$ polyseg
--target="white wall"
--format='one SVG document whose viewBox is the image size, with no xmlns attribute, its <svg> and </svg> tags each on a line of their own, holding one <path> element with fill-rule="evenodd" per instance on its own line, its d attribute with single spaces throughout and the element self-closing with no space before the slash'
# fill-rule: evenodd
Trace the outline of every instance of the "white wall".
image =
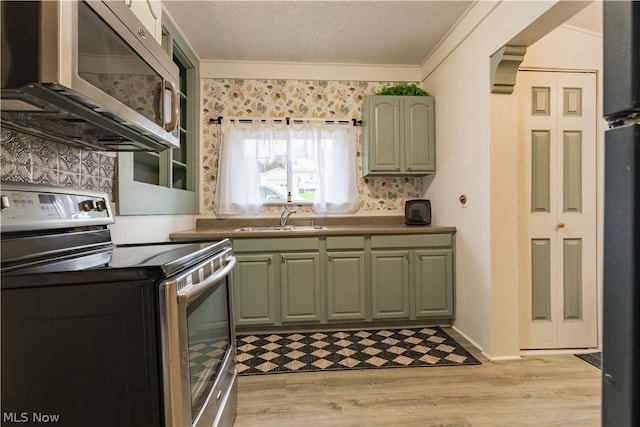
<svg viewBox="0 0 640 427">
<path fill-rule="evenodd" d="M 517 314 L 517 292 L 510 278 L 515 274 L 513 268 L 502 277 L 501 262 L 513 262 L 513 240 L 497 240 L 503 232 L 510 233 L 514 226 L 514 219 L 503 222 L 498 215 L 492 219 L 492 206 L 494 211 L 499 207 L 492 205 L 491 194 L 498 191 L 508 199 L 508 194 L 514 190 L 509 182 L 502 182 L 506 187 L 491 187 L 502 179 L 499 169 L 491 170 L 492 154 L 501 152 L 498 145 L 492 146 L 491 137 L 502 134 L 500 142 L 505 144 L 511 132 L 496 131 L 496 126 L 500 126 L 500 116 L 490 114 L 492 107 L 507 113 L 516 104 L 506 99 L 493 101 L 489 86 L 490 56 L 557 4 L 554 2 L 478 2 L 476 6 L 483 17 L 475 22 L 463 23 L 423 66 L 426 77 L 422 86 L 436 96 L 436 145 L 438 174 L 427 184 L 425 196 L 433 201 L 433 221 L 453 224 L 457 227 L 456 290 L 456 328 L 482 349 L 490 358 L 517 358 Z M 467 207 L 461 207 L 457 198 L 462 194 L 467 195 Z M 505 117 L 507 128 L 515 129 L 515 118 Z M 494 158 L 497 168 L 509 160 Z M 497 248 L 492 246 L 492 238 L 496 238 Z M 511 257 L 499 258 L 500 253 Z"/>
<path fill-rule="evenodd" d="M 577 70 L 602 70 L 602 35 L 579 28 L 566 25 L 562 25 L 528 48 L 524 60 L 520 65 L 520 68 L 568 69 Z"/>
<path fill-rule="evenodd" d="M 518 198 L 518 165 L 517 160 L 518 148 L 516 136 L 518 131 L 516 122 L 517 100 L 515 96 L 492 94 L 490 98 L 491 119 L 490 138 L 491 176 L 490 174 L 491 220 L 491 304 L 493 308 L 491 315 L 491 336 L 492 348 L 487 352 L 493 359 L 517 357 L 519 348 L 518 343 L 519 339 L 518 272 L 518 204 L 523 201 Z"/>
<path fill-rule="evenodd" d="M 196 215 L 143 215 L 141 216 L 115 216 L 115 223 L 109 226 L 113 242 L 116 244 L 157 242 L 168 241 L 170 232 L 191 229 L 195 227 Z"/>
</svg>

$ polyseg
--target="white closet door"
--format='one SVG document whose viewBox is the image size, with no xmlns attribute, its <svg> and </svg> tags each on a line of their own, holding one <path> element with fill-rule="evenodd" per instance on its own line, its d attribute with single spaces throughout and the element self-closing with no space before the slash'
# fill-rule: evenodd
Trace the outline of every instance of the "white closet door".
<svg viewBox="0 0 640 427">
<path fill-rule="evenodd" d="M 520 267 L 524 272 L 520 290 L 520 349 L 548 349 L 597 347 L 596 216 L 596 75 L 591 73 L 545 72 L 522 71 L 518 74 L 518 92 L 521 139 L 521 169 L 524 175 L 521 181 L 526 196 L 520 217 L 524 223 L 522 227 L 520 253 Z"/>
</svg>

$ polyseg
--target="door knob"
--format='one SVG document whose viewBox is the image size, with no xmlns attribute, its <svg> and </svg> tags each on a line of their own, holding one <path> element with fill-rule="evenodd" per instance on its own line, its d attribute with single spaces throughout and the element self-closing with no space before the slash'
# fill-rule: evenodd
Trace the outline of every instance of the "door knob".
<svg viewBox="0 0 640 427">
<path fill-rule="evenodd" d="M 561 222 L 557 224 L 557 228 L 563 228 L 565 227 L 565 223 Z"/>
</svg>

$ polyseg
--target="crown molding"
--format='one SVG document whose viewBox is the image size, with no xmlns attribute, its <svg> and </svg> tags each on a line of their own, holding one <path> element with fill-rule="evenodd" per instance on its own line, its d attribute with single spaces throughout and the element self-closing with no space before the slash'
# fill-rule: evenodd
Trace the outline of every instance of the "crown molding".
<svg viewBox="0 0 640 427">
<path fill-rule="evenodd" d="M 334 80 L 373 81 L 399 81 L 416 82 L 420 80 L 420 66 L 394 65 L 341 64 L 303 63 L 271 62 L 214 61 L 201 61 L 200 66 L 200 78 L 268 79 L 291 80 Z"/>
</svg>

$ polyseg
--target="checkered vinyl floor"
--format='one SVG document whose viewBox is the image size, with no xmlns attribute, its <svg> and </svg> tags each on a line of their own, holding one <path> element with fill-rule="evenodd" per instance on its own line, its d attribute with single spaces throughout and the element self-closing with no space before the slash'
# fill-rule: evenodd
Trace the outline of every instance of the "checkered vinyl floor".
<svg viewBox="0 0 640 427">
<path fill-rule="evenodd" d="M 239 375 L 244 375 L 312 371 L 398 367 L 465 365 L 475 365 L 481 363 L 439 327 L 414 328 L 296 333 L 289 333 L 237 336 L 237 363 Z"/>
</svg>

